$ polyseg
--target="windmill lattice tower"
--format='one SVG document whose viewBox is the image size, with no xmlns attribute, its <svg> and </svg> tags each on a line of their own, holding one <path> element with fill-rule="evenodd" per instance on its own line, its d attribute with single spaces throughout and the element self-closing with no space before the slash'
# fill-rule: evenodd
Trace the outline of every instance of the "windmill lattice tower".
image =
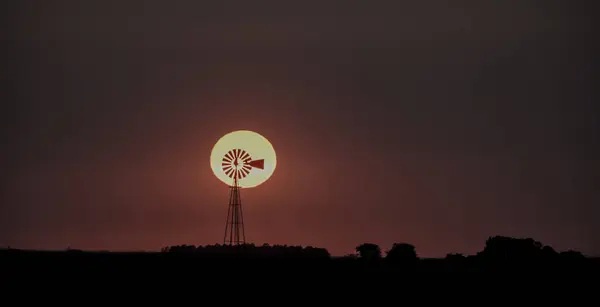
<svg viewBox="0 0 600 307">
<path fill-rule="evenodd" d="M 233 183 L 230 188 L 227 222 L 225 228 L 224 245 L 238 245 L 246 243 L 245 238 L 244 224 L 241 198 L 239 180 L 244 178 L 249 175 L 252 168 L 264 169 L 264 160 L 253 160 L 247 152 L 241 149 L 233 149 L 226 153 L 222 161 L 222 166 L 223 170 L 227 176 L 233 179 Z"/>
</svg>

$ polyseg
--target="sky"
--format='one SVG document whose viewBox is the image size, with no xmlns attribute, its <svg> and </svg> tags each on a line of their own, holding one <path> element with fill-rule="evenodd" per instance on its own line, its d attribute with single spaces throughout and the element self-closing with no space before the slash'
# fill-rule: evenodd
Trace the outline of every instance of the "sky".
<svg viewBox="0 0 600 307">
<path fill-rule="evenodd" d="M 4 83 L 1 135 L 0 246 L 47 249 L 154 250 L 174 244 L 222 244 L 227 214 L 228 188 L 213 175 L 209 163 L 210 149 L 221 136 L 235 130 L 254 130 L 269 139 L 277 154 L 277 170 L 264 185 L 242 191 L 246 238 L 248 242 L 325 247 L 334 255 L 353 253 L 356 246 L 366 242 L 377 243 L 385 252 L 395 241 L 412 243 L 421 257 L 442 257 L 449 253 L 473 254 L 483 249 L 487 237 L 498 235 L 533 238 L 558 250 L 576 249 L 588 255 L 600 255 L 599 161 L 597 59 L 595 1 L 260 1 L 14 1 L 3 2 L 2 17 L 6 64 L 0 74 Z"/>
</svg>

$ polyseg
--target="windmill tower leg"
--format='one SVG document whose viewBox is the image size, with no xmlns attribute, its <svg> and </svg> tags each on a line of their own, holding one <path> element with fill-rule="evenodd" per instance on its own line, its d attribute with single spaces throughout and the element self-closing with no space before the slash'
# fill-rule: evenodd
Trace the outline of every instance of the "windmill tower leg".
<svg viewBox="0 0 600 307">
<path fill-rule="evenodd" d="M 234 177 L 234 185 L 230 187 L 229 207 L 227 221 L 225 229 L 224 244 L 227 245 L 236 245 L 245 244 L 245 237 L 240 190 L 237 177 Z"/>
</svg>

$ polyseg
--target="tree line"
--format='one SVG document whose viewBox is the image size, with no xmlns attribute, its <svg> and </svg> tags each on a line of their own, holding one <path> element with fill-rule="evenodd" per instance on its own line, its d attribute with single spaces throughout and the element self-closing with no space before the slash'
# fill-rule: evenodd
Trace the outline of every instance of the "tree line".
<svg viewBox="0 0 600 307">
<path fill-rule="evenodd" d="M 475 255 L 465 256 L 461 254 L 448 254 L 444 259 L 458 263 L 471 259 L 476 259 L 497 262 L 516 262 L 527 262 L 545 260 L 578 260 L 587 258 L 580 252 L 571 250 L 557 252 L 553 248 L 531 238 L 517 238 L 502 236 L 494 236 L 488 238 L 483 249 Z M 274 245 L 265 244 L 257 246 L 253 244 L 234 246 L 216 244 L 207 246 L 179 245 L 166 247 L 161 250 L 162 253 L 188 254 L 221 257 L 233 256 L 260 257 L 293 258 L 328 259 L 332 258 L 327 249 L 309 246 L 305 247 L 300 246 Z M 409 243 L 394 243 L 389 250 L 384 252 L 376 243 L 363 243 L 355 247 L 355 253 L 346 255 L 340 258 L 346 260 L 356 260 L 373 263 L 381 261 L 392 263 L 411 263 L 420 259 L 415 246 Z"/>
</svg>

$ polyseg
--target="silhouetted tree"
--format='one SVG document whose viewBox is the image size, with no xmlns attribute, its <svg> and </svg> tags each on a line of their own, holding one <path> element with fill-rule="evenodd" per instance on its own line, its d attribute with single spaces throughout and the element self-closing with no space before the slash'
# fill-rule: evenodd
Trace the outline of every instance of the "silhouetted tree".
<svg viewBox="0 0 600 307">
<path fill-rule="evenodd" d="M 387 253 L 386 260 L 388 260 L 395 263 L 400 262 L 412 262 L 418 259 L 415 247 L 411 244 L 407 243 L 394 243 L 391 249 Z"/>
<path fill-rule="evenodd" d="M 360 257 L 361 258 L 367 260 L 376 260 L 381 259 L 382 255 L 380 247 L 376 244 L 370 243 L 364 243 L 356 247 L 356 250 Z"/>
<path fill-rule="evenodd" d="M 494 236 L 496 237 L 491 237 L 486 241 L 486 245 L 481 255 L 488 259 L 499 260 L 530 260 L 541 257 L 543 245 L 541 243 L 530 238 L 513 238 L 502 236 Z"/>
</svg>

